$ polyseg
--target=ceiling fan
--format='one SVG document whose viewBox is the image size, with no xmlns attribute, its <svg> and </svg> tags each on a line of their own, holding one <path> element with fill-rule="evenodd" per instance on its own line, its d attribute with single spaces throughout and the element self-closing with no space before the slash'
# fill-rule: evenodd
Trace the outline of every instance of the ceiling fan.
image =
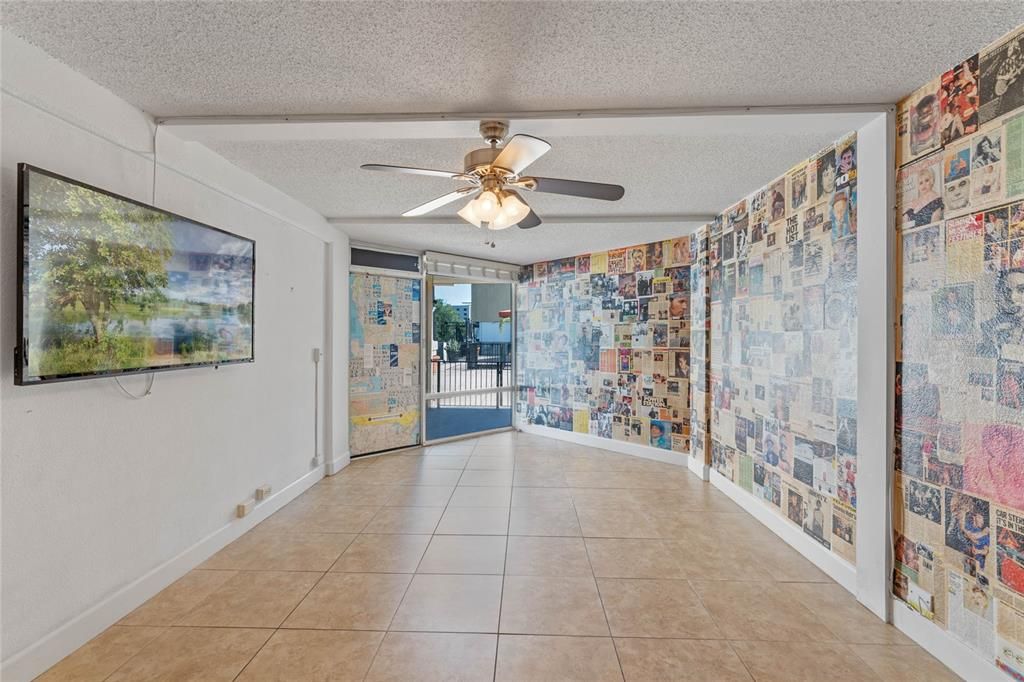
<svg viewBox="0 0 1024 682">
<path fill-rule="evenodd" d="M 363 164 L 362 169 L 449 178 L 466 184 L 454 191 L 406 211 L 402 217 L 421 216 L 462 198 L 472 198 L 458 213 L 461 218 L 478 227 L 486 226 L 489 230 L 502 230 L 514 225 L 526 229 L 538 226 L 542 221 L 523 199 L 517 189 L 612 201 L 616 201 L 624 196 L 624 188 L 620 185 L 522 175 L 525 169 L 551 149 L 551 144 L 534 136 L 521 134 L 513 135 L 504 146 L 498 147 L 508 132 L 508 124 L 503 121 L 481 121 L 480 134 L 490 146 L 473 150 L 465 156 L 463 173 L 379 164 Z"/>
</svg>

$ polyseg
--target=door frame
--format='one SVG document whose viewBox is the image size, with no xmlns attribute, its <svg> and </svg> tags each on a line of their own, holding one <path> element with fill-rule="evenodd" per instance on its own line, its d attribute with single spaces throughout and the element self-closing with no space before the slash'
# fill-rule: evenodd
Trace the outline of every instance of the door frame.
<svg viewBox="0 0 1024 682">
<path fill-rule="evenodd" d="M 450 442 L 515 430 L 515 404 L 518 393 L 517 372 L 517 309 L 516 302 L 518 282 L 458 275 L 440 275 L 424 273 L 421 291 L 421 366 L 422 370 L 421 383 L 421 412 L 423 423 L 421 445 L 426 446 Z M 460 284 L 508 284 L 510 288 L 511 357 L 510 376 L 511 380 L 508 385 L 497 389 L 473 389 L 455 392 L 429 393 L 431 360 L 433 345 L 433 301 L 434 277 L 454 280 Z M 427 415 L 427 405 L 430 399 L 429 395 L 447 397 L 455 394 L 460 395 L 487 394 L 492 392 L 510 394 L 509 406 L 513 413 L 510 426 L 435 439 L 428 439 L 426 427 Z"/>
</svg>

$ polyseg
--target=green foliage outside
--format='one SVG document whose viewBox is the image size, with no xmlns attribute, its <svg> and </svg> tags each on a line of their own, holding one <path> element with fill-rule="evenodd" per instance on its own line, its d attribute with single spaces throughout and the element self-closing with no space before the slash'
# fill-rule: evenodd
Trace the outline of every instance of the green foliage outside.
<svg viewBox="0 0 1024 682">
<path fill-rule="evenodd" d="M 149 366 L 223 360 L 223 348 L 218 348 L 215 323 L 229 318 L 251 326 L 252 303 L 230 306 L 190 300 L 170 299 L 164 294 L 169 285 L 168 265 L 174 255 L 170 216 L 40 174 L 30 176 L 30 237 L 28 243 L 28 302 L 31 320 L 28 376 L 66 375 Z M 161 322 L 163 338 L 155 338 L 149 324 L 153 320 Z M 244 346 L 238 350 L 246 358 L 250 348 Z"/>
<path fill-rule="evenodd" d="M 455 356 L 459 355 L 466 338 L 466 325 L 454 307 L 439 299 L 434 301 L 433 320 L 434 340 L 446 344 L 451 355 Z"/>
</svg>

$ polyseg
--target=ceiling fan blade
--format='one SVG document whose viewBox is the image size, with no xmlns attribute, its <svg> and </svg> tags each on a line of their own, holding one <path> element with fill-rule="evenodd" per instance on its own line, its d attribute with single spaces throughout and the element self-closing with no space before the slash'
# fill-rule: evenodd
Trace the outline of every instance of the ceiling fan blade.
<svg viewBox="0 0 1024 682">
<path fill-rule="evenodd" d="M 443 206 L 459 199 L 471 192 L 477 191 L 477 187 L 464 187 L 420 205 L 403 213 L 401 217 L 415 217 L 424 215 Z"/>
<path fill-rule="evenodd" d="M 531 209 L 530 213 L 522 220 L 518 223 L 518 227 L 522 229 L 529 229 L 540 225 L 542 222 L 538 215 Z"/>
<path fill-rule="evenodd" d="M 592 182 L 540 177 L 525 177 L 513 184 L 532 191 L 558 194 L 611 201 L 620 200 L 624 195 L 624 188 L 618 185 Z"/>
<path fill-rule="evenodd" d="M 462 173 L 410 167 L 376 164 L 364 164 L 359 167 L 364 170 L 392 172 L 407 174 L 441 177 L 452 179 L 458 179 L 464 177 Z"/>
<path fill-rule="evenodd" d="M 551 146 L 547 141 L 529 135 L 519 134 L 512 137 L 502 149 L 490 166 L 506 170 L 514 175 L 518 175 L 531 164 L 550 150 Z"/>
</svg>

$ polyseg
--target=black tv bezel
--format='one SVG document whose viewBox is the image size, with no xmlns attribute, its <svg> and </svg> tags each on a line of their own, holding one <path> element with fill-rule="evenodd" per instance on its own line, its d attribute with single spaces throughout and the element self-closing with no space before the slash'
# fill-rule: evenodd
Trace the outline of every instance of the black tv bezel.
<svg viewBox="0 0 1024 682">
<path fill-rule="evenodd" d="M 255 362 L 255 328 L 256 244 L 255 240 L 231 232 L 130 198 L 78 180 L 26 163 L 18 163 L 17 186 L 18 199 L 16 224 L 18 229 L 17 248 L 18 259 L 17 270 L 17 344 L 14 351 L 14 377 L 16 386 L 32 386 L 53 383 L 144 374 L 236 364 Z M 25 335 L 25 314 L 28 291 L 24 284 L 28 256 L 27 252 L 29 227 L 27 208 L 27 175 L 30 171 L 112 197 L 116 199 L 215 231 L 250 243 L 252 247 L 252 339 L 250 356 L 245 358 L 217 361 L 155 366 L 135 369 L 117 370 L 106 370 L 69 374 L 47 375 L 36 378 L 26 378 L 24 372 L 28 341 Z"/>
</svg>

